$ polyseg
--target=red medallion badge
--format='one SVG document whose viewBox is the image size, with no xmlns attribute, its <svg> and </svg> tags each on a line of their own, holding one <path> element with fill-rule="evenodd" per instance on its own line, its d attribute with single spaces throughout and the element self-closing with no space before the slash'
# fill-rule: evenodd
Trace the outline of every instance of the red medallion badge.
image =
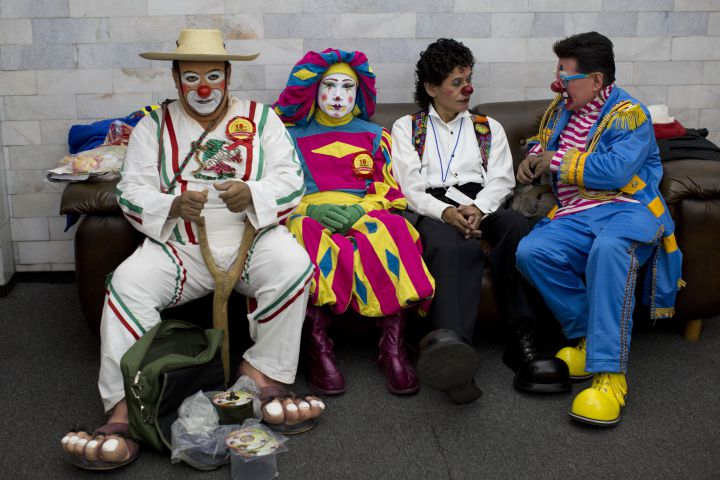
<svg viewBox="0 0 720 480">
<path fill-rule="evenodd" d="M 373 178 L 374 166 L 374 162 L 372 156 L 366 151 L 360 153 L 353 158 L 353 171 L 355 175 L 359 178 L 364 178 L 369 179 Z"/>
</svg>

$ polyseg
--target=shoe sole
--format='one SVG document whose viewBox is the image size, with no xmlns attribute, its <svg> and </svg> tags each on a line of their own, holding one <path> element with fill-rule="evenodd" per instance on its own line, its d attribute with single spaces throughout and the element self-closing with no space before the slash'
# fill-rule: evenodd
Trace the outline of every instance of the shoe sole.
<svg viewBox="0 0 720 480">
<path fill-rule="evenodd" d="M 315 393 L 326 396 L 336 396 L 345 393 L 346 388 L 339 389 L 335 390 L 329 390 L 317 387 L 317 386 L 309 382 L 308 383 L 308 387 Z"/>
<path fill-rule="evenodd" d="M 586 375 L 576 376 L 570 376 L 570 380 L 575 383 L 579 383 L 583 382 L 592 378 L 594 374 L 590 373 Z"/>
<path fill-rule="evenodd" d="M 447 392 L 461 387 L 473 381 L 479 365 L 479 357 L 473 346 L 460 342 L 448 344 L 439 343 L 428 347 L 421 352 L 417 367 L 417 374 L 421 382 L 433 388 Z"/>
<path fill-rule="evenodd" d="M 612 427 L 617 425 L 620 421 L 620 416 L 615 419 L 607 421 L 603 420 L 594 419 L 587 417 L 581 416 L 572 412 L 569 412 L 569 416 L 574 420 L 583 423 L 595 426 L 602 427 Z"/>
<path fill-rule="evenodd" d="M 572 386 L 571 382 L 546 384 L 540 383 L 525 383 L 518 381 L 516 377 L 513 382 L 514 387 L 520 391 L 532 393 L 566 393 L 572 390 Z"/>
</svg>

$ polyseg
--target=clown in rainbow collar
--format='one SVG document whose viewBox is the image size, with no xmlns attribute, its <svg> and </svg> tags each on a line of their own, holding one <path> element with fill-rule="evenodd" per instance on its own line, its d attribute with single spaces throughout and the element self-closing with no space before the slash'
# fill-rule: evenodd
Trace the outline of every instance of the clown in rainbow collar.
<svg viewBox="0 0 720 480">
<path fill-rule="evenodd" d="M 292 69 L 286 87 L 273 107 L 287 126 L 298 152 L 304 174 L 306 192 L 299 206 L 287 221 L 288 228 L 306 248 L 316 268 L 305 327 L 305 342 L 309 365 L 307 381 L 313 390 L 330 396 L 345 392 L 345 381 L 334 360 L 332 340 L 326 335 L 332 312 L 339 314 L 350 308 L 361 315 L 375 318 L 382 331 L 378 363 L 385 374 L 387 390 L 395 394 L 410 394 L 418 391 L 419 385 L 403 346 L 405 310 L 418 305 L 425 309 L 434 292 L 434 281 L 422 260 L 417 231 L 401 216 L 391 213 L 390 209 L 404 210 L 406 202 L 391 174 L 390 135 L 385 129 L 367 120 L 375 110 L 375 77 L 364 53 L 329 49 L 322 52 L 309 52 Z"/>
<path fill-rule="evenodd" d="M 614 83 L 615 66 L 612 41 L 597 32 L 576 34 L 557 42 L 553 48 L 558 58 L 556 78 L 551 87 L 558 94 L 544 115 L 536 141 L 518 169 L 517 178 L 520 183 L 529 183 L 543 175 L 550 175 L 558 204 L 519 245 L 517 253 L 518 268 L 538 288 L 569 339 L 574 339 L 578 345 L 562 349 L 557 355 L 568 363 L 571 375 L 576 381 L 593 377 L 592 386 L 578 393 L 569 414 L 575 420 L 599 426 L 613 426 L 619 422 L 627 391 L 626 380 L 638 269 L 648 263 L 642 296 L 653 319 L 672 317 L 677 290 L 685 283 L 680 279 L 682 256 L 674 237 L 674 225 L 658 187 L 663 173 L 652 126 L 645 107 Z"/>
<path fill-rule="evenodd" d="M 137 340 L 161 322 L 160 310 L 207 295 L 216 285 L 198 245 L 197 220 L 204 218 L 209 246 L 218 268 L 227 270 L 236 258 L 247 220 L 258 230 L 235 290 L 254 300 L 247 319 L 254 344 L 244 352 L 237 374 L 249 376 L 258 386 L 263 422 L 284 433 L 301 433 L 313 427 L 326 405 L 317 397 L 297 397 L 284 387 L 295 382 L 300 341 L 313 267 L 307 254 L 280 223 L 298 203 L 305 189 L 294 147 L 281 121 L 268 106 L 229 96 L 230 60 L 252 61 L 257 55 L 228 55 L 220 30 L 188 29 L 181 31 L 175 52 L 148 52 L 140 55 L 150 60 L 173 60 L 173 74 L 180 101 L 171 103 L 143 118 L 133 130 L 117 192 L 118 204 L 129 223 L 148 238 L 109 276 L 101 323 L 101 361 L 98 385 L 108 421 L 94 431 L 71 431 L 61 441 L 73 464 L 86 469 L 116 469 L 137 459 L 140 445 L 130 437 L 139 406 L 126 400 L 120 359 Z"/>
</svg>

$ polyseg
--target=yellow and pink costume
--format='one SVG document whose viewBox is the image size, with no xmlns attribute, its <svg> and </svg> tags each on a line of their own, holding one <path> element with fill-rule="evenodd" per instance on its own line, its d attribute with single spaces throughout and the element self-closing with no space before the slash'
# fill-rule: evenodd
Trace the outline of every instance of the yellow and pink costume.
<svg viewBox="0 0 720 480">
<path fill-rule="evenodd" d="M 383 317 L 417 304 L 426 309 L 434 292 L 434 281 L 421 257 L 422 249 L 418 233 L 402 216 L 391 213 L 390 209 L 405 210 L 407 203 L 391 173 L 391 137 L 387 130 L 367 120 L 375 108 L 375 78 L 363 53 L 327 49 L 323 53 L 310 52 L 292 69 L 287 86 L 274 106 L 276 112 L 285 123 L 295 145 L 303 169 L 306 191 L 299 206 L 287 220 L 287 227 L 306 249 L 317 267 L 311 292 L 312 305 L 328 305 L 336 313 L 344 312 L 349 307 L 366 317 Z M 359 83 L 353 112 L 337 119 L 326 114 L 315 105 L 319 81 L 333 67 L 354 73 Z M 334 233 L 307 214 L 308 207 L 323 204 L 346 206 L 359 205 L 365 213 L 346 231 Z"/>
</svg>

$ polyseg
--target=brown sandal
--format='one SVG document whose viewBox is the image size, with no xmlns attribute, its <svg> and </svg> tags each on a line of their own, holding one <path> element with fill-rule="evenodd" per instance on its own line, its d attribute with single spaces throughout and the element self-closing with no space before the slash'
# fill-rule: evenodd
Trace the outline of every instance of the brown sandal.
<svg viewBox="0 0 720 480">
<path fill-rule="evenodd" d="M 296 395 L 283 386 L 278 385 L 260 388 L 259 397 L 261 404 L 261 412 L 264 413 L 264 409 L 267 404 L 276 400 L 280 402 L 287 399 L 295 400 L 301 398 Z M 270 423 L 263 418 L 264 423 L 273 430 L 283 434 L 290 435 L 303 433 L 313 428 L 317 422 L 317 416 L 297 423 L 290 424 L 285 422 L 277 424 Z M 306 396 L 301 399 L 308 401 Z"/>
<path fill-rule="evenodd" d="M 72 454 L 66 451 L 71 458 L 71 463 L 77 467 L 89 470 L 110 470 L 120 468 L 133 462 L 139 457 L 139 447 L 137 443 L 129 437 L 129 425 L 126 423 L 114 423 L 108 423 L 96 429 L 86 443 L 81 454 Z M 102 447 L 105 442 L 112 439 L 113 436 L 125 439 L 128 453 L 126 458 L 120 461 L 113 462 L 100 458 L 103 456 Z M 97 441 L 98 459 L 89 460 L 86 455 L 85 450 L 91 441 Z M 75 433 L 82 433 L 84 430 L 78 429 Z"/>
</svg>

